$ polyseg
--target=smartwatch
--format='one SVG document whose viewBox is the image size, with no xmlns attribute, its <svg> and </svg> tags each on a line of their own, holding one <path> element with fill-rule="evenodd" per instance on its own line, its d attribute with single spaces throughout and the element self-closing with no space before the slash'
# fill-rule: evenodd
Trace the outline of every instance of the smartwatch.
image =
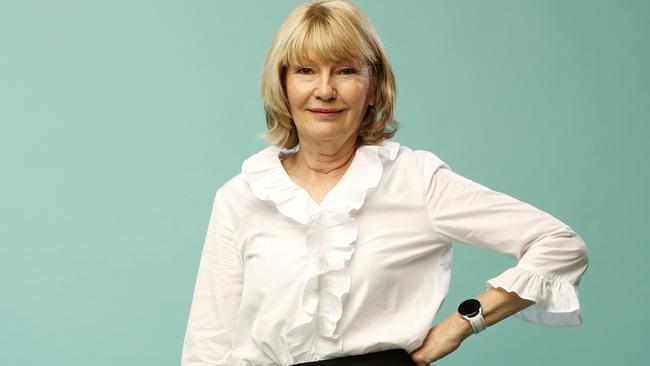
<svg viewBox="0 0 650 366">
<path fill-rule="evenodd" d="M 460 304 L 458 308 L 458 312 L 461 317 L 469 322 L 473 330 L 474 334 L 476 334 L 486 329 L 485 319 L 483 318 L 481 305 L 479 301 L 475 299 L 469 299 L 464 301 Z"/>
</svg>

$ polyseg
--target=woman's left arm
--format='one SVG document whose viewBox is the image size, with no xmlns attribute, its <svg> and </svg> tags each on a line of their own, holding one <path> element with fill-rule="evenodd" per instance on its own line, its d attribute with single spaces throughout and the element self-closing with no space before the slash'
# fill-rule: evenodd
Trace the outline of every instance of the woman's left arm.
<svg viewBox="0 0 650 366">
<path fill-rule="evenodd" d="M 518 260 L 517 265 L 486 281 L 487 291 L 475 297 L 481 302 L 485 319 L 488 326 L 514 314 L 526 321 L 551 326 L 574 326 L 582 323 L 577 288 L 581 278 L 587 269 L 589 262 L 585 243 L 573 229 L 548 213 L 520 200 L 477 183 L 454 172 L 434 155 L 428 152 L 420 152 L 420 162 L 423 173 L 424 192 L 428 213 L 433 229 L 446 242 L 464 243 L 513 257 Z M 423 365 L 442 357 L 457 348 L 464 339 L 472 333 L 468 322 L 455 313 L 431 329 L 422 346 L 412 352 L 412 356 Z"/>
</svg>

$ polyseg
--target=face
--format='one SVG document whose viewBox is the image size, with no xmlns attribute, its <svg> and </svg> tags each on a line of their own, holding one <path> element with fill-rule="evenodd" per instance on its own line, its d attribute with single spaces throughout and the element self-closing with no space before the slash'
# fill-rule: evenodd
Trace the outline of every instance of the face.
<svg viewBox="0 0 650 366">
<path fill-rule="evenodd" d="M 374 99 L 368 66 L 357 63 L 327 63 L 315 57 L 310 51 L 304 63 L 291 66 L 286 73 L 285 85 L 291 114 L 297 129 L 301 145 L 306 142 L 314 144 L 328 143 L 341 144 L 356 136 L 369 103 L 374 103 Z"/>
</svg>

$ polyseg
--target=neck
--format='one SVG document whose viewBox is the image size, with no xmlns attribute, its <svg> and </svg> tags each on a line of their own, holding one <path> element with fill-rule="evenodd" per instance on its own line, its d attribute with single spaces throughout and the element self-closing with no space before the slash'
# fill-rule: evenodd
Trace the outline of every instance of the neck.
<svg viewBox="0 0 650 366">
<path fill-rule="evenodd" d="M 286 170 L 295 176 L 299 176 L 314 181 L 325 178 L 335 178 L 343 175 L 351 163 L 357 149 L 356 136 L 352 136 L 349 140 L 337 145 L 318 145 L 301 143 L 300 148 L 297 154 L 289 157 L 282 162 Z"/>
</svg>

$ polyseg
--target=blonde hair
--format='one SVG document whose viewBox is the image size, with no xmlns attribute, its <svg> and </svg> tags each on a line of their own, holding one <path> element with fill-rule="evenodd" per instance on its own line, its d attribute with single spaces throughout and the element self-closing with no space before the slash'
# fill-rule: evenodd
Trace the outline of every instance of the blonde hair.
<svg viewBox="0 0 650 366">
<path fill-rule="evenodd" d="M 394 136 L 398 128 L 398 122 L 393 119 L 393 112 L 396 101 L 396 84 L 392 69 L 381 41 L 369 20 L 359 7 L 348 1 L 342 0 L 325 0 L 304 4 L 295 9 L 280 27 L 273 40 L 264 64 L 261 81 L 261 90 L 267 125 L 267 130 L 260 137 L 276 146 L 290 149 L 298 144 L 298 135 L 290 113 L 284 82 L 285 74 L 287 69 L 300 63 L 305 57 L 307 50 L 313 50 L 316 56 L 327 62 L 361 61 L 369 66 L 372 89 L 375 94 L 375 104 L 369 106 L 361 123 L 357 139 L 357 145 L 372 145 Z"/>
</svg>

